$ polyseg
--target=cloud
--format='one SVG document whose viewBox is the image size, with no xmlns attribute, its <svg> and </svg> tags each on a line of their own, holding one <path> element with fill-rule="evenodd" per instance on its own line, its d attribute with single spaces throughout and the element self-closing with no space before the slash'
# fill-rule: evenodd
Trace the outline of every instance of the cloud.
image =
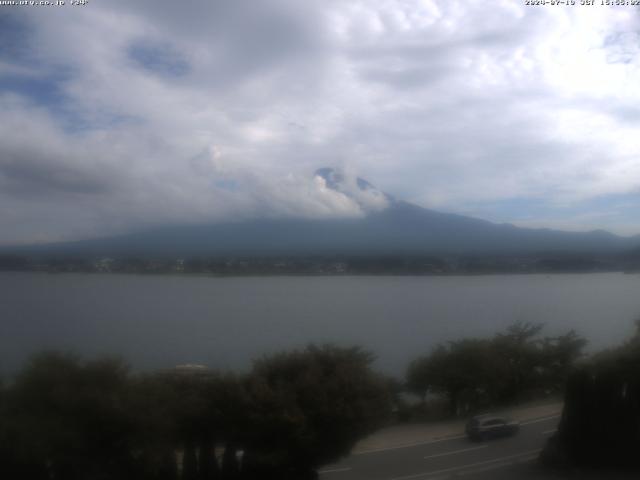
<svg viewBox="0 0 640 480">
<path fill-rule="evenodd" d="M 152 42 L 144 40 L 132 43 L 129 49 L 129 56 L 143 68 L 151 72 L 162 75 L 175 76 L 179 77 L 187 74 L 190 68 L 186 59 L 178 52 L 172 49 L 172 47 L 161 42 Z"/>
<path fill-rule="evenodd" d="M 518 2 L 499 1 L 489 8 L 481 1 L 386 0 L 381 2 L 294 0 L 185 2 L 143 0 L 94 2 L 84 8 L 6 8 L 0 11 L 0 105 L 4 126 L 0 134 L 0 221 L 4 226 L 0 243 L 86 237 L 170 222 L 212 221 L 260 216 L 362 216 L 362 202 L 379 198 L 353 199 L 327 188 L 312 175 L 318 166 L 346 166 L 395 196 L 447 211 L 470 212 L 501 221 L 518 221 L 528 214 L 514 208 L 491 212 L 490 205 L 543 203 L 551 210 L 533 221 L 571 224 L 571 215 L 584 214 L 584 228 L 611 225 L 618 231 L 640 231 L 640 222 L 629 218 L 624 228 L 606 216 L 586 215 L 586 210 L 606 212 L 606 199 L 637 192 L 640 167 L 635 131 L 640 116 L 633 106 L 640 102 L 638 12 L 628 8 L 527 8 Z"/>
</svg>

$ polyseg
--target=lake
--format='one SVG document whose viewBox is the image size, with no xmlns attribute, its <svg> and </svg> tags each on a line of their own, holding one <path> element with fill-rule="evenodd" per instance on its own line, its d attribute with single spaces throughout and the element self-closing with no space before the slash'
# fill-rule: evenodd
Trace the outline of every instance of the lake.
<svg viewBox="0 0 640 480">
<path fill-rule="evenodd" d="M 123 355 L 135 369 L 163 368 L 185 363 L 201 363 L 215 368 L 243 370 L 249 368 L 253 359 L 270 352 L 317 343 L 331 342 L 342 345 L 358 344 L 376 353 L 376 367 L 387 374 L 402 375 L 409 361 L 440 342 L 465 336 L 490 336 L 515 321 L 545 322 L 548 335 L 574 329 L 589 340 L 591 350 L 619 343 L 635 331 L 633 321 L 640 316 L 640 276 L 617 273 L 591 274 L 418 277 L 370 276 L 344 277 L 249 277 L 161 276 L 96 274 L 0 273 L 0 372 L 13 373 L 31 353 L 46 348 L 69 349 L 90 357 L 102 354 Z"/>
</svg>

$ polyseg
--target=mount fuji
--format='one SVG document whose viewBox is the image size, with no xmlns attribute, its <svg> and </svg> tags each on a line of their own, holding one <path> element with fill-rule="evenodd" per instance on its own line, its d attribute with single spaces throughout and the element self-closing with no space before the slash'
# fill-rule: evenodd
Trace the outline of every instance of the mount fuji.
<svg viewBox="0 0 640 480">
<path fill-rule="evenodd" d="M 348 197 L 360 206 L 363 215 L 357 218 L 305 219 L 296 218 L 260 219 L 199 225 L 161 227 L 113 237 L 17 248 L 20 253 L 92 256 L 231 256 L 407 255 L 512 255 L 548 253 L 612 254 L 640 247 L 640 237 L 623 237 L 601 230 L 586 232 L 568 232 L 556 230 L 520 228 L 510 224 L 498 224 L 476 218 L 431 210 L 395 198 L 361 178 L 351 179 L 333 168 L 321 168 L 314 173 L 330 189 Z"/>
</svg>

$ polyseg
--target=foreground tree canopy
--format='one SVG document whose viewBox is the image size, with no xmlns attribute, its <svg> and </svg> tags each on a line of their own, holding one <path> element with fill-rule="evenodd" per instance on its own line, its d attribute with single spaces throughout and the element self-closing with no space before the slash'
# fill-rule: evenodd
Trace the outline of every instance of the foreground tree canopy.
<svg viewBox="0 0 640 480">
<path fill-rule="evenodd" d="M 543 460 L 549 464 L 562 467 L 590 467 L 627 469 L 635 472 L 640 471 L 640 459 L 637 454 L 640 450 L 640 321 L 638 319 L 636 333 L 632 338 L 619 347 L 602 352 L 586 362 L 569 377 L 565 394 L 564 409 L 557 433 L 549 440 L 542 455 Z"/>
<path fill-rule="evenodd" d="M 378 427 L 390 411 L 390 399 L 385 381 L 370 370 L 371 356 L 357 348 L 319 347 L 311 346 L 304 350 L 279 354 L 257 361 L 253 370 L 246 376 L 223 375 L 204 369 L 195 368 L 143 375 L 132 375 L 122 361 L 107 359 L 85 363 L 75 356 L 47 352 L 34 357 L 13 382 L 0 390 L 0 463 L 7 478 L 68 480 L 101 479 L 191 479 L 266 478 L 290 479 L 314 478 L 317 466 L 345 455 L 359 438 Z"/>
<path fill-rule="evenodd" d="M 161 372 L 133 375 L 121 360 L 109 358 L 86 362 L 76 356 L 52 352 L 35 355 L 11 383 L 0 384 L 0 464 L 8 477 L 29 480 L 202 480 L 223 479 L 300 480 L 317 478 L 316 468 L 347 455 L 358 440 L 382 425 L 390 418 L 399 385 L 371 371 L 372 355 L 356 347 L 310 346 L 304 349 L 275 354 L 258 359 L 249 373 L 241 375 L 216 372 L 200 366 L 185 366 Z M 570 370 L 581 355 L 586 342 L 572 331 L 555 337 L 542 337 L 542 325 L 518 323 L 489 339 L 466 338 L 435 347 L 431 353 L 412 362 L 407 371 L 407 387 L 424 398 L 431 392 L 447 399 L 451 414 L 469 413 L 475 409 L 563 391 Z M 635 395 L 638 386 L 629 379 L 636 372 L 640 335 L 622 350 L 598 356 L 605 380 L 622 387 L 623 395 Z M 597 387 L 572 380 L 566 404 L 574 404 L 584 392 Z M 576 423 L 566 419 L 565 438 L 574 438 Z M 629 404 L 616 397 L 617 406 Z"/>
<path fill-rule="evenodd" d="M 409 365 L 406 377 L 407 388 L 424 399 L 429 392 L 444 395 L 449 402 L 450 414 L 462 414 L 480 408 L 492 405 L 510 403 L 530 397 L 562 392 L 567 375 L 575 362 L 581 357 L 586 341 L 573 331 L 556 337 L 541 337 L 543 325 L 517 322 L 492 338 L 486 339 L 468 338 L 439 345 L 428 355 L 418 358 Z"/>
</svg>

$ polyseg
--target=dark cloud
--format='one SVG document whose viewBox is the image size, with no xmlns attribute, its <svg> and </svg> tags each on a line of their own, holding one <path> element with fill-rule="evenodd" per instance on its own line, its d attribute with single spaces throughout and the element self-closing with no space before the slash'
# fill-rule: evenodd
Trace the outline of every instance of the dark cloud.
<svg viewBox="0 0 640 480">
<path fill-rule="evenodd" d="M 159 42 L 143 41 L 133 43 L 129 49 L 129 54 L 131 58 L 139 64 L 139 66 L 152 72 L 171 77 L 180 77 L 185 75 L 189 72 L 190 68 L 189 64 L 186 59 L 181 53 L 176 51 L 169 45 Z"/>
<path fill-rule="evenodd" d="M 0 10 L 0 59 L 12 61 L 27 61 L 31 56 L 29 37 L 30 30 L 28 22 L 25 16 L 21 15 L 17 12 L 10 11 L 11 9 L 5 8 Z"/>
<path fill-rule="evenodd" d="M 9 152 L 0 150 L 0 181 L 3 191 L 12 193 L 18 196 L 36 197 L 46 199 L 53 195 L 66 194 L 79 194 L 86 195 L 105 194 L 114 191 L 114 179 L 111 172 L 94 172 L 86 168 L 64 165 L 51 156 L 42 156 L 42 153 L 25 151 Z"/>
<path fill-rule="evenodd" d="M 153 31 L 165 36 L 186 49 L 200 52 L 200 73 L 209 84 L 222 85 L 243 80 L 249 77 L 302 57 L 317 56 L 323 53 L 323 32 L 320 27 L 322 14 L 311 1 L 304 7 L 297 2 L 285 1 L 256 2 L 241 0 L 234 2 L 219 1 L 203 2 L 148 1 L 132 2 L 118 2 L 105 8 L 111 11 L 114 7 L 121 14 L 130 13 L 143 16 L 154 26 Z"/>
</svg>

